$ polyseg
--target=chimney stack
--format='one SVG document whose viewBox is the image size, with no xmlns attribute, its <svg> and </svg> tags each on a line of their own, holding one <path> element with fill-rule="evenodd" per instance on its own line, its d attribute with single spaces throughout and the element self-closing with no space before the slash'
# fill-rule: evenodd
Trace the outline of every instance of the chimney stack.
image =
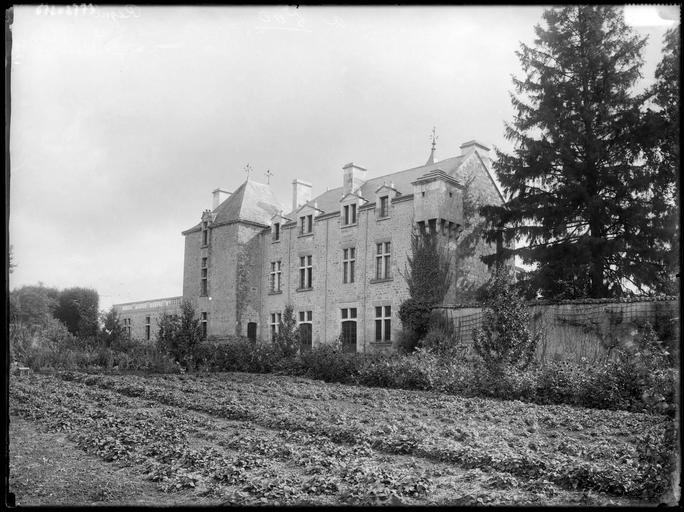
<svg viewBox="0 0 684 512">
<path fill-rule="evenodd" d="M 343 168 L 344 173 L 343 176 L 343 194 L 345 195 L 358 189 L 366 180 L 367 170 L 364 168 L 349 162 Z"/>
<path fill-rule="evenodd" d="M 462 156 L 470 155 L 472 153 L 477 149 L 481 156 L 488 157 L 489 152 L 490 148 L 483 144 L 475 140 L 471 140 L 462 144 L 460 147 L 462 151 Z"/>
<path fill-rule="evenodd" d="M 232 194 L 229 192 L 220 188 L 216 188 L 212 193 L 212 210 L 214 210 L 226 199 Z"/>
<path fill-rule="evenodd" d="M 310 200 L 311 198 L 312 184 L 308 182 L 299 179 L 295 179 L 292 183 L 293 187 L 292 196 L 292 209 L 293 211 Z"/>
</svg>

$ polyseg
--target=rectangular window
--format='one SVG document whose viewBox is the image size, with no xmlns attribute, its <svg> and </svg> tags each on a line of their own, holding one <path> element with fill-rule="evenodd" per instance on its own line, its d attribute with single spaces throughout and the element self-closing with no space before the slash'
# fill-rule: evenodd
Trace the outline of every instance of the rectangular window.
<svg viewBox="0 0 684 512">
<path fill-rule="evenodd" d="M 202 223 L 202 245 L 206 246 L 207 244 L 208 246 L 208 222 L 204 221 Z"/>
<path fill-rule="evenodd" d="M 299 320 L 298 324 L 299 328 L 300 349 L 306 351 L 310 350 L 312 346 L 312 311 L 299 311 Z"/>
<path fill-rule="evenodd" d="M 308 215 L 300 217 L 300 235 L 312 233 L 313 221 L 313 215 Z"/>
<path fill-rule="evenodd" d="M 375 341 L 390 341 L 391 337 L 391 306 L 379 306 L 375 308 Z"/>
<path fill-rule="evenodd" d="M 282 313 L 271 313 L 270 318 L 271 339 L 274 340 L 275 336 L 279 331 L 280 323 L 282 319 Z"/>
<path fill-rule="evenodd" d="M 281 261 L 277 261 L 275 262 L 271 262 L 270 283 L 270 291 L 275 292 L 281 291 L 282 278 L 281 265 Z"/>
<path fill-rule="evenodd" d="M 129 318 L 125 318 L 124 320 L 123 318 L 124 330 L 129 338 L 130 338 L 131 334 L 131 319 Z"/>
<path fill-rule="evenodd" d="M 280 239 L 280 223 L 274 223 L 273 228 L 273 241 L 279 241 Z"/>
<path fill-rule="evenodd" d="M 343 320 L 352 319 L 356 319 L 357 317 L 357 308 L 342 308 L 341 311 L 341 315 Z"/>
<path fill-rule="evenodd" d="M 390 268 L 391 242 L 376 243 L 376 279 L 387 279 L 391 277 Z"/>
<path fill-rule="evenodd" d="M 145 321 L 145 338 L 148 342 L 149 341 L 151 337 L 151 318 L 150 316 L 146 316 Z"/>
<path fill-rule="evenodd" d="M 387 196 L 384 196 L 380 197 L 380 208 L 379 217 L 387 217 L 389 214 L 388 206 L 389 204 L 389 197 Z"/>
<path fill-rule="evenodd" d="M 302 289 L 312 288 L 312 255 L 306 256 L 300 256 L 300 284 L 299 288 Z"/>
<path fill-rule="evenodd" d="M 207 336 L 208 328 L 208 313 L 206 312 L 202 312 L 201 315 L 201 334 L 202 340 L 206 340 Z"/>
<path fill-rule="evenodd" d="M 343 206 L 343 225 L 356 224 L 356 210 L 357 204 L 351 204 Z"/>
<path fill-rule="evenodd" d="M 353 283 L 355 279 L 355 248 L 348 248 L 343 250 L 343 283 Z"/>
<path fill-rule="evenodd" d="M 208 277 L 207 258 L 202 256 L 201 261 L 201 283 L 200 296 L 207 296 L 208 292 Z"/>
</svg>

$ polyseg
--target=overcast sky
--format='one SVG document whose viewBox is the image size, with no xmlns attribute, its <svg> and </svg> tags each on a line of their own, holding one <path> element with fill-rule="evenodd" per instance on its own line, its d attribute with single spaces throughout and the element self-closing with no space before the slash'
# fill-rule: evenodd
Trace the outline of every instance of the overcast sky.
<svg viewBox="0 0 684 512">
<path fill-rule="evenodd" d="M 75 9 L 18 6 L 14 10 L 11 89 L 11 171 L 9 232 L 16 267 L 10 277 L 10 288 L 41 282 L 59 289 L 74 286 L 92 287 L 99 292 L 101 310 L 115 303 L 181 295 L 184 241 L 181 232 L 197 223 L 203 210 L 211 207 L 211 192 L 219 186 L 233 192 L 245 179 L 244 165 L 252 166 L 251 178 L 264 182 L 267 168 L 274 174 L 270 182 L 286 210 L 291 204 L 291 181 L 297 177 L 313 182 L 313 195 L 342 184 L 342 165 L 352 161 L 367 168 L 371 177 L 424 164 L 428 156 L 433 124 L 438 132 L 437 160 L 460 154 L 459 145 L 473 138 L 509 151 L 502 125 L 513 116 L 509 98 L 512 74 L 521 75 L 515 51 L 521 42 L 531 44 L 544 7 L 348 7 L 342 8 L 226 7 L 86 7 Z M 663 34 L 672 25 L 657 15 L 655 7 L 640 7 L 625 13 L 639 34 L 650 36 L 642 72 L 647 86 L 659 61 Z"/>
</svg>

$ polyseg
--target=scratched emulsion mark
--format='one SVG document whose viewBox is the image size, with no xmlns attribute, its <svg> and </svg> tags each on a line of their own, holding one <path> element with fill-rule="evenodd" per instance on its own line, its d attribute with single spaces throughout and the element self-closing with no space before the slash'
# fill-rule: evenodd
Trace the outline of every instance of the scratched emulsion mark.
<svg viewBox="0 0 684 512">
<path fill-rule="evenodd" d="M 118 23 L 119 20 L 134 18 L 139 18 L 141 15 L 141 10 L 138 6 L 132 5 L 127 5 L 119 7 L 113 6 L 107 6 L 105 7 L 82 3 L 82 4 L 61 5 L 39 4 L 35 9 L 36 16 L 62 16 L 78 18 L 79 17 L 90 17 L 111 20 Z"/>
<path fill-rule="evenodd" d="M 308 15 L 312 10 L 289 6 L 288 7 L 266 8 L 259 10 L 257 17 L 260 24 L 255 27 L 258 32 L 262 32 L 268 30 L 277 30 L 286 31 L 305 32 L 309 33 L 313 32 L 314 28 L 318 28 L 322 25 L 326 28 L 345 28 L 345 24 L 342 18 L 337 15 L 326 15 L 324 10 L 317 10 L 315 14 L 322 14 L 320 20 Z"/>
</svg>

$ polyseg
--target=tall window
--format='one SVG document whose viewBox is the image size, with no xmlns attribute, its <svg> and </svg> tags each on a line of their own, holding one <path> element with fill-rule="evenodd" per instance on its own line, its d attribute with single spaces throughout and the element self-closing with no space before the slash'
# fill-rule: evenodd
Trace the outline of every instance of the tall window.
<svg viewBox="0 0 684 512">
<path fill-rule="evenodd" d="M 312 233 L 313 219 L 313 215 L 308 215 L 300 217 L 300 235 Z"/>
<path fill-rule="evenodd" d="M 300 335 L 301 349 L 306 350 L 311 349 L 312 345 L 312 311 L 299 311 L 299 329 Z"/>
<path fill-rule="evenodd" d="M 282 313 L 271 313 L 270 317 L 270 321 L 271 339 L 273 340 L 275 336 L 279 331 L 280 323 L 282 319 Z"/>
<path fill-rule="evenodd" d="M 356 204 L 351 204 L 343 206 L 343 215 L 344 225 L 356 224 Z"/>
<path fill-rule="evenodd" d="M 208 292 L 208 274 L 207 261 L 207 257 L 201 257 L 201 281 L 200 296 L 207 296 Z"/>
<path fill-rule="evenodd" d="M 281 261 L 277 261 L 275 262 L 271 262 L 270 283 L 270 288 L 272 292 L 277 292 L 281 291 L 281 282 L 282 284 L 281 275 Z"/>
<path fill-rule="evenodd" d="M 151 337 L 151 318 L 150 316 L 146 316 L 145 321 L 145 338 L 148 342 L 149 341 Z"/>
<path fill-rule="evenodd" d="M 274 223 L 273 228 L 273 241 L 279 241 L 280 239 L 280 223 Z"/>
<path fill-rule="evenodd" d="M 342 308 L 341 313 L 342 323 L 341 321 L 342 333 L 341 337 L 342 339 L 342 347 L 344 352 L 356 352 L 357 336 L 357 308 Z"/>
<path fill-rule="evenodd" d="M 123 320 L 124 330 L 129 338 L 130 338 L 131 334 L 131 319 L 129 318 L 124 318 Z"/>
<path fill-rule="evenodd" d="M 385 279 L 390 278 L 390 264 L 391 242 L 384 242 L 376 244 L 376 279 Z"/>
<path fill-rule="evenodd" d="M 348 248 L 343 250 L 343 283 L 354 283 L 355 265 L 355 248 Z"/>
<path fill-rule="evenodd" d="M 388 205 L 389 207 L 389 197 L 387 196 L 383 196 L 379 198 L 380 204 L 380 208 L 379 217 L 387 217 L 389 214 Z"/>
<path fill-rule="evenodd" d="M 375 308 L 375 341 L 389 341 L 391 337 L 391 306 L 379 306 Z"/>
<path fill-rule="evenodd" d="M 202 245 L 206 246 L 207 244 L 208 246 L 208 222 L 203 220 L 202 225 Z"/>
<path fill-rule="evenodd" d="M 203 340 L 206 340 L 207 336 L 208 326 L 208 313 L 206 312 L 202 312 L 201 315 L 201 336 Z"/>
<path fill-rule="evenodd" d="M 304 289 L 308 288 L 312 288 L 312 255 L 300 257 L 300 284 L 299 288 Z"/>
</svg>

